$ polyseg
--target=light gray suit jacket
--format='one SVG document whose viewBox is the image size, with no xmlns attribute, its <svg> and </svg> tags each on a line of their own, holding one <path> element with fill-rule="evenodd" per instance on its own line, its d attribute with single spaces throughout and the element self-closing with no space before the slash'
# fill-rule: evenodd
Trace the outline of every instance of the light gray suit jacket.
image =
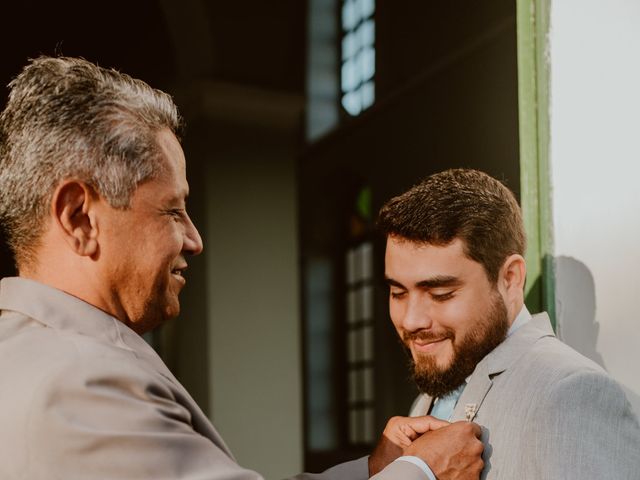
<svg viewBox="0 0 640 480">
<path fill-rule="evenodd" d="M 146 342 L 121 322 L 90 305 L 60 291 L 29 280 L 9 277 L 0 283 L 0 480 L 105 480 L 116 479 L 139 480 L 252 480 L 262 478 L 259 474 L 239 466 L 221 437 L 190 396 Z M 311 480 L 367 479 L 368 475 L 367 458 L 337 466 L 319 475 L 303 474 L 295 478 Z M 398 462 L 387 467 L 378 477 L 382 480 L 397 478 L 423 478 L 423 473 L 412 464 Z"/>
<path fill-rule="evenodd" d="M 468 416 L 483 427 L 484 458 L 486 465 L 481 478 L 511 480 L 515 479 L 640 480 L 640 428 L 621 387 L 596 364 L 556 339 L 546 314 L 539 314 L 509 337 L 477 365 L 456 405 L 451 421 L 465 420 Z M 424 394 L 416 400 L 411 412 L 413 416 L 427 414 L 433 400 Z"/>
</svg>

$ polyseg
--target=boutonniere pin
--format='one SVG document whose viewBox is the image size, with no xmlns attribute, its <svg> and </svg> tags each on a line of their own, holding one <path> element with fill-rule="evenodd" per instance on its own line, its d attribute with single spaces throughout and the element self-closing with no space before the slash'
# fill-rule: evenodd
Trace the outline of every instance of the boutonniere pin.
<svg viewBox="0 0 640 480">
<path fill-rule="evenodd" d="M 478 409 L 478 405 L 474 403 L 469 403 L 465 405 L 465 415 L 466 421 L 471 422 L 475 416 Z"/>
</svg>

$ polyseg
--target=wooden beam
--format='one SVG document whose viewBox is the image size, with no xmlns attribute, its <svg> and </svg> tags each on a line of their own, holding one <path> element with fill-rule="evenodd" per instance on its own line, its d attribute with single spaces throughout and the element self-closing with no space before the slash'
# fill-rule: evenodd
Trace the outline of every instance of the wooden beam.
<svg viewBox="0 0 640 480">
<path fill-rule="evenodd" d="M 527 285 L 525 290 L 526 302 L 531 311 L 547 310 L 555 327 L 555 286 L 553 266 L 553 249 L 549 154 L 549 117 L 548 113 L 549 89 L 548 35 L 549 27 L 549 12 L 550 0 L 517 0 L 517 30 L 520 152 L 521 188 L 521 202 L 528 239 L 526 258 L 528 269 Z"/>
</svg>

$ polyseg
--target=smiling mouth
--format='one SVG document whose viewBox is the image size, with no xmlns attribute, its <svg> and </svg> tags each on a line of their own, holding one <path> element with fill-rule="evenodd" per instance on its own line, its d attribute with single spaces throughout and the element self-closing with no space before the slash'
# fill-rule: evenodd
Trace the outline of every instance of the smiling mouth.
<svg viewBox="0 0 640 480">
<path fill-rule="evenodd" d="M 185 266 L 183 267 L 175 268 L 171 270 L 171 273 L 174 278 L 184 284 L 186 282 L 186 278 L 184 276 L 184 271 L 188 268 Z"/>
<path fill-rule="evenodd" d="M 443 341 L 447 339 L 447 337 L 442 337 L 444 338 L 425 340 L 418 340 L 414 341 L 415 344 L 419 346 L 424 346 Z"/>
<path fill-rule="evenodd" d="M 443 337 L 437 339 L 421 340 L 417 339 L 412 342 L 413 346 L 413 350 L 420 353 L 430 353 L 438 349 L 443 345 L 445 341 L 449 339 L 449 337 Z"/>
<path fill-rule="evenodd" d="M 443 337 L 441 338 L 436 338 L 428 340 L 414 340 L 414 342 L 413 343 L 419 347 L 427 347 L 431 345 L 438 343 L 443 342 L 449 337 Z"/>
</svg>

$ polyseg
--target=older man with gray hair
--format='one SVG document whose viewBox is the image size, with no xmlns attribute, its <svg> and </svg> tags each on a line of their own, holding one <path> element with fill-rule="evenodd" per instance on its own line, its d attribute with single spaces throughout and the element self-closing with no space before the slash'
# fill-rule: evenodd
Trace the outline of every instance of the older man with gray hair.
<svg viewBox="0 0 640 480">
<path fill-rule="evenodd" d="M 11 94 L 0 119 L 0 220 L 17 264 L 20 277 L 3 279 L 0 285 L 0 475 L 1 479 L 157 479 L 260 479 L 260 475 L 239 466 L 213 426 L 161 360 L 139 335 L 180 313 L 179 293 L 184 286 L 188 256 L 202 252 L 202 241 L 185 208 L 188 191 L 184 155 L 179 142 L 180 118 L 171 97 L 138 80 L 80 59 L 42 57 L 30 62 L 10 85 Z M 363 479 L 376 472 L 379 479 L 426 477 L 425 461 L 440 478 L 477 478 L 482 467 L 480 431 L 476 424 L 462 422 L 450 425 L 429 417 L 391 419 L 374 453 L 369 457 L 335 467 L 320 475 L 300 475 L 310 479 Z"/>
</svg>

